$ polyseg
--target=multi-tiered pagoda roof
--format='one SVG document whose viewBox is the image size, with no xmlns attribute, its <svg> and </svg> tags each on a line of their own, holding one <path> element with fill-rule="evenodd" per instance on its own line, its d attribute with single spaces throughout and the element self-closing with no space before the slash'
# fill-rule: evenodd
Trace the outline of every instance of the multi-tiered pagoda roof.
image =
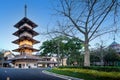
<svg viewBox="0 0 120 80">
<path fill-rule="evenodd" d="M 37 28 L 37 24 L 36 24 L 30 20 L 26 17 L 23 18 L 23 19 L 18 22 L 18 23 L 13 26 L 16 27 L 18 30 L 14 33 L 12 34 L 18 37 L 18 39 L 12 42 L 19 45 L 19 48 L 12 50 L 16 52 L 24 53 L 24 55 L 28 55 L 32 54 L 32 52 L 40 51 L 34 48 L 33 49 L 33 45 L 38 43 L 40 42 L 32 38 L 35 36 L 39 35 L 39 33 L 37 33 L 37 32 L 33 30 L 36 26 Z"/>
<path fill-rule="evenodd" d="M 19 21 L 19 22 L 14 25 L 14 27 L 18 28 L 25 23 L 27 23 L 27 24 L 32 26 L 32 28 L 34 28 L 38 26 L 38 25 L 34 23 L 34 22 L 30 20 L 26 17 L 24 17 L 24 18 Z"/>
</svg>

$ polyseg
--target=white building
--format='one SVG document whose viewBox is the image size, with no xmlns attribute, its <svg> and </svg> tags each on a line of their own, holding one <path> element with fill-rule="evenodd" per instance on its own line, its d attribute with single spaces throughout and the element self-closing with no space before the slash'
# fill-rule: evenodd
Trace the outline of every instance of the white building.
<svg viewBox="0 0 120 80">
<path fill-rule="evenodd" d="M 120 44 L 118 44 L 118 43 L 114 41 L 115 42 L 111 42 L 113 43 L 109 45 L 109 48 L 113 49 L 118 53 L 120 54 Z"/>
</svg>

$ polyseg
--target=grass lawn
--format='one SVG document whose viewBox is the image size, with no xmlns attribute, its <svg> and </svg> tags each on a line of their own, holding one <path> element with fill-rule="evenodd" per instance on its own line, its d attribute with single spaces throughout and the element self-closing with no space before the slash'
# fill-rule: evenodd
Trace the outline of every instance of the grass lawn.
<svg viewBox="0 0 120 80">
<path fill-rule="evenodd" d="M 53 72 L 59 74 L 70 76 L 80 78 L 86 80 L 120 80 L 120 72 L 108 72 L 93 70 L 88 69 L 84 69 L 70 68 L 55 68 L 51 70 L 48 71 Z"/>
</svg>

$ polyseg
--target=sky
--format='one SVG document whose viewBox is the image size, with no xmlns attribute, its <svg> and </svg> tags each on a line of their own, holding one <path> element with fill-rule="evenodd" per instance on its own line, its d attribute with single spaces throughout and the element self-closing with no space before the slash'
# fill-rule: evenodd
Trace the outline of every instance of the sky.
<svg viewBox="0 0 120 80">
<path fill-rule="evenodd" d="M 44 32 L 42 31 L 46 30 L 46 26 L 50 23 L 51 19 L 51 13 L 50 4 L 50 0 L 0 0 L 0 28 L 0 49 L 3 49 L 12 51 L 14 49 L 18 48 L 18 45 L 12 43 L 12 41 L 17 40 L 15 39 L 19 38 L 13 35 L 12 34 L 18 30 L 13 26 L 17 23 L 17 22 L 21 20 L 25 15 L 24 14 L 24 6 L 26 3 L 27 7 L 27 17 L 38 25 L 38 27 L 34 29 L 39 33 Z M 40 34 L 41 35 L 36 36 L 35 39 L 41 42 L 41 43 L 35 45 L 34 47 L 38 49 L 40 46 L 43 41 L 46 40 L 46 37 L 45 37 Z"/>
<path fill-rule="evenodd" d="M 12 34 L 18 30 L 13 26 L 17 23 L 17 22 L 21 20 L 25 15 L 24 14 L 24 6 L 26 3 L 27 7 L 27 17 L 38 25 L 38 27 L 34 29 L 39 33 L 46 31 L 48 24 L 51 29 L 52 25 L 53 27 L 55 23 L 52 13 L 53 13 L 53 10 L 51 8 L 51 0 L 0 0 L 0 29 L 0 49 L 3 49 L 12 51 L 14 49 L 18 48 L 18 45 L 12 43 L 12 41 L 17 40 L 15 39 L 19 38 L 13 35 Z M 112 35 L 107 38 L 105 37 L 107 36 L 109 35 L 107 35 L 102 37 L 100 37 L 96 39 L 91 42 L 91 45 L 94 46 L 94 44 L 105 38 L 107 39 L 103 40 L 106 46 L 107 45 L 108 45 L 112 43 L 113 39 L 114 38 L 109 38 L 114 36 Z M 35 45 L 34 47 L 38 49 L 39 48 L 43 41 L 47 40 L 47 37 L 40 34 L 41 35 L 36 36 L 35 39 L 41 42 L 41 43 Z M 119 43 L 120 42 L 119 38 L 118 38 L 115 40 Z"/>
</svg>

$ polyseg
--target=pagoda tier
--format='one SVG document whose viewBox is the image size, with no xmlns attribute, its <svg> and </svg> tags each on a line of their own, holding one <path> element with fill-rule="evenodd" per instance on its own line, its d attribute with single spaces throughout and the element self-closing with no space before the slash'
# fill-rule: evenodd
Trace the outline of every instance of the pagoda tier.
<svg viewBox="0 0 120 80">
<path fill-rule="evenodd" d="M 35 52 L 40 50 L 34 49 L 34 48 L 27 45 L 22 45 L 24 46 L 20 47 L 17 49 L 11 50 L 13 51 L 23 53 L 30 53 Z"/>
<path fill-rule="evenodd" d="M 25 24 L 23 23 L 25 23 L 32 26 L 32 28 L 38 27 L 37 26 L 37 24 L 36 24 L 30 20 L 26 17 L 23 18 L 23 19 L 18 22 L 18 23 L 14 25 L 14 27 L 19 28 L 21 28 L 19 27 Z"/>
<path fill-rule="evenodd" d="M 37 32 L 33 30 L 36 26 L 37 28 L 37 25 L 33 22 L 27 18 L 25 17 L 21 20 L 16 24 L 15 24 L 14 28 L 15 27 L 19 29 L 14 33 L 12 34 L 19 37 L 18 38 L 18 39 L 12 42 L 19 45 L 19 48 L 13 50 L 13 51 L 18 52 L 22 55 L 32 55 L 32 52 L 36 52 L 40 50 L 38 50 L 33 48 L 33 45 L 37 43 L 38 43 L 40 42 L 32 38 L 35 36 L 39 35 L 39 33 L 37 33 Z"/>
<path fill-rule="evenodd" d="M 25 40 L 29 42 L 30 41 L 33 43 L 31 44 L 36 44 L 41 42 L 39 41 L 38 41 L 32 38 L 25 36 L 22 37 L 12 42 L 13 43 L 18 44 L 19 46 L 20 42 L 25 41 Z"/>
<path fill-rule="evenodd" d="M 24 33 L 28 34 L 31 34 L 32 37 L 39 35 L 39 33 L 38 33 L 32 29 L 25 27 L 24 27 L 20 29 L 14 33 L 13 34 L 13 35 L 18 36 L 20 36 L 22 33 L 26 34 Z"/>
</svg>

